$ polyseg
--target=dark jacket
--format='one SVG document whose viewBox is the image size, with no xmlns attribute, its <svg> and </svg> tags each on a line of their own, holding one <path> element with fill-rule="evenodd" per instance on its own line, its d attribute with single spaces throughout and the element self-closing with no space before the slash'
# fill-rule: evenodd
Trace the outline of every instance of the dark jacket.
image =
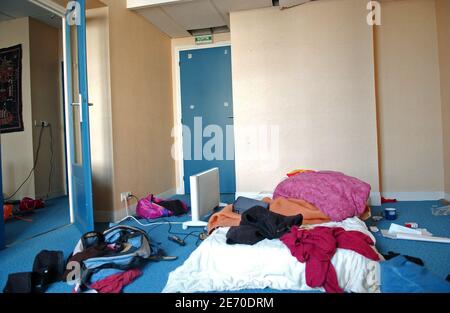
<svg viewBox="0 0 450 313">
<path fill-rule="evenodd" d="M 290 230 L 290 227 L 295 225 L 300 226 L 304 217 L 300 214 L 295 216 L 284 216 L 270 211 L 266 208 L 260 206 L 256 206 L 242 213 L 241 224 L 230 228 L 227 234 L 227 244 L 245 244 L 252 245 L 264 239 L 273 239 L 278 238 Z"/>
</svg>

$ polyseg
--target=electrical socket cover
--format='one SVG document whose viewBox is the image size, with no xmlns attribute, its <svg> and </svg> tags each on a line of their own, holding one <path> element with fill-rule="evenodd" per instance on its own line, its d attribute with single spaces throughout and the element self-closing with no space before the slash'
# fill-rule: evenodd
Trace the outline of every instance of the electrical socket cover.
<svg viewBox="0 0 450 313">
<path fill-rule="evenodd" d="M 37 127 L 47 127 L 49 126 L 49 122 L 48 121 L 44 121 L 44 120 L 38 122 L 36 119 L 34 122 L 34 125 Z"/>
<path fill-rule="evenodd" d="M 121 202 L 127 201 L 128 197 L 131 196 L 131 192 L 122 192 L 120 195 L 121 199 Z"/>
</svg>

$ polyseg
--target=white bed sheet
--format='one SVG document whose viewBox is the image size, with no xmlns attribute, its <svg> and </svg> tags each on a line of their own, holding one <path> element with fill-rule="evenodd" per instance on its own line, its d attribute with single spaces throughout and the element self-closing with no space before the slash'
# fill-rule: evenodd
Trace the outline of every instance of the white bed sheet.
<svg viewBox="0 0 450 313">
<path fill-rule="evenodd" d="M 229 228 L 219 228 L 212 233 L 189 257 L 182 265 L 169 274 L 168 282 L 162 292 L 166 293 L 183 292 L 181 293 L 196 292 L 233 291 L 244 289 L 259 289 L 270 288 L 280 290 L 294 290 L 303 291 L 320 290 L 324 292 L 323 288 L 311 288 L 306 284 L 305 275 L 305 265 L 292 256 L 289 250 L 279 239 L 271 240 L 266 239 L 254 245 L 226 245 L 226 234 Z M 346 292 L 379 292 L 380 276 L 379 264 L 351 250 L 337 249 L 332 261 L 337 273 L 339 284 Z M 320 224 L 320 226 L 335 227 L 342 227 L 347 230 L 355 230 L 360 231 L 375 239 L 366 226 L 359 218 L 355 217 L 343 221 Z"/>
</svg>

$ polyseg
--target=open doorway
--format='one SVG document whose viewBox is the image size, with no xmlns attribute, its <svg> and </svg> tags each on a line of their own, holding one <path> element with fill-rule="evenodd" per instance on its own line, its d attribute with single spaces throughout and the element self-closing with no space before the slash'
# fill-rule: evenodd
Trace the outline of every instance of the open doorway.
<svg viewBox="0 0 450 313">
<path fill-rule="evenodd" d="M 2 163 L 5 231 L 5 242 L 7 246 L 23 241 L 66 225 L 70 223 L 70 214 L 67 179 L 65 138 L 63 54 L 62 22 L 61 18 L 40 7 L 33 4 L 26 0 L 5 0 L 0 2 L 0 90 Z"/>
</svg>

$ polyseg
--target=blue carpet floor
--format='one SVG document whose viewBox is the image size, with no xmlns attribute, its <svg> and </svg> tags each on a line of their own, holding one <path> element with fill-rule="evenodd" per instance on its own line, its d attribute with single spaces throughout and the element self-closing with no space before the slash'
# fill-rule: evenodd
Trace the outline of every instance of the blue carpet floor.
<svg viewBox="0 0 450 313">
<path fill-rule="evenodd" d="M 43 235 L 17 244 L 0 251 L 0 287 L 3 291 L 9 273 L 20 272 L 30 272 L 32 269 L 34 258 L 41 250 L 62 250 L 66 259 L 72 251 L 77 240 L 80 238 L 81 234 L 75 226 L 70 225 Z"/>
<path fill-rule="evenodd" d="M 62 250 L 67 258 L 81 235 L 74 226 L 69 226 L 0 251 L 0 287 L 3 288 L 7 278 L 8 273 L 31 270 L 34 257 L 41 249 Z M 123 290 L 128 293 L 156 293 L 161 291 L 167 282 L 168 274 L 182 264 L 197 246 L 197 238 L 189 236 L 186 240 L 186 246 L 183 247 L 167 239 L 169 226 L 165 225 L 145 227 L 153 241 L 161 243 L 161 247 L 170 255 L 178 256 L 178 260 L 150 263 L 143 268 L 143 275 Z M 383 239 L 380 234 L 375 234 L 377 241 L 377 247 L 383 253 L 391 251 L 422 258 L 428 268 L 443 278 L 450 273 L 450 245 L 400 240 Z M 420 226 L 428 229 L 437 236 L 445 236 L 450 237 L 450 216 L 434 217 L 431 213 L 431 206 L 439 202 L 401 202 L 389 205 L 397 207 L 399 216 L 396 222 L 400 224 L 409 221 L 418 222 Z M 71 287 L 64 283 L 58 283 L 50 286 L 47 292 L 54 293 L 62 293 L 71 292 Z M 172 232 L 186 233 L 196 229 L 183 230 L 179 224 L 172 224 Z M 189 220 L 189 216 L 173 217 L 165 219 L 175 223 Z M 389 227 L 390 222 L 383 220 L 376 224 L 380 229 Z M 222 202 L 229 203 L 234 199 L 234 195 L 223 195 Z M 244 290 L 241 292 L 278 292 L 280 291 L 269 290 Z M 183 196 L 177 196 L 173 198 L 184 200 L 189 204 L 189 197 Z M 373 210 L 373 214 L 378 214 L 382 208 L 376 206 Z M 368 219 L 368 225 L 372 224 L 374 220 Z M 97 225 L 98 230 L 106 225 Z M 129 224 L 139 226 L 130 220 Z"/>
<path fill-rule="evenodd" d="M 35 236 L 61 227 L 70 223 L 70 215 L 68 197 L 59 197 L 61 198 L 50 199 L 45 202 L 45 208 L 35 210 L 33 213 L 22 216 L 33 221 L 29 222 L 17 219 L 11 219 L 5 222 L 5 231 L 6 245 L 15 244 Z"/>
<path fill-rule="evenodd" d="M 405 202 L 389 203 L 385 204 L 381 207 L 373 207 L 372 211 L 372 215 L 382 215 L 382 208 L 389 207 L 395 207 L 397 210 L 397 220 L 392 221 L 383 219 L 377 223 L 370 218 L 367 222 L 368 225 L 375 225 L 380 229 L 388 229 L 392 222 L 401 225 L 407 222 L 417 222 L 420 228 L 425 228 L 435 236 L 444 237 L 450 237 L 450 215 L 444 216 L 433 216 L 431 210 L 433 206 L 437 207 L 443 205 L 438 201 L 423 201 L 419 202 Z M 404 240 L 399 240 L 384 238 L 379 231 L 378 233 L 373 233 L 377 241 L 376 246 L 381 253 L 385 254 L 391 251 L 406 255 L 417 257 L 422 259 L 426 268 L 443 278 L 450 274 L 450 244 Z"/>
</svg>

